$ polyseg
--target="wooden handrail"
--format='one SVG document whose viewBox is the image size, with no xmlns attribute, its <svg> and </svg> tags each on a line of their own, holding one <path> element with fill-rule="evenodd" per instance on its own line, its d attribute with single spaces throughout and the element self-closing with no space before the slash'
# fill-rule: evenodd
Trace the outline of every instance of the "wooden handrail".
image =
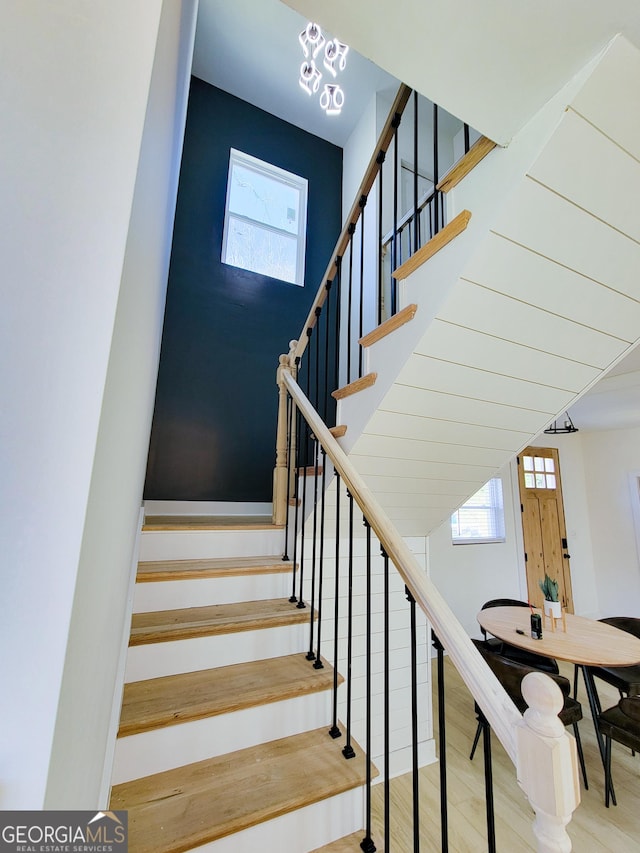
<svg viewBox="0 0 640 853">
<path fill-rule="evenodd" d="M 444 599 L 430 580 L 370 490 L 287 369 L 281 371 L 281 380 L 353 497 L 416 602 L 426 616 L 439 639 L 516 768 L 518 781 L 536 815 L 532 828 L 537 840 L 537 853 L 566 853 L 573 847 L 565 828 L 580 800 L 575 741 L 569 736 L 558 718 L 564 699 L 559 687 L 542 672 L 528 673 L 522 681 L 522 692 L 529 709 L 522 716 L 490 668 L 475 647 Z"/>
<path fill-rule="evenodd" d="M 446 602 L 432 582 L 426 576 L 420 565 L 368 487 L 290 373 L 282 372 L 282 378 L 296 405 L 325 450 L 349 491 L 367 519 L 376 535 L 414 598 L 429 620 L 433 628 L 514 764 L 516 760 L 515 730 L 522 717 L 500 683 L 480 655 Z"/>
<path fill-rule="evenodd" d="M 343 227 L 304 325 L 299 336 L 295 354 L 298 358 L 302 356 L 309 340 L 306 330 L 314 327 L 318 316 L 316 309 L 322 307 L 327 297 L 326 283 L 334 279 L 336 272 L 338 258 L 343 256 L 351 238 L 351 231 L 358 221 L 363 211 L 359 200 L 367 197 L 381 168 L 380 154 L 387 151 L 394 136 L 397 125 L 397 118 L 401 116 L 412 92 L 411 87 L 401 84 L 364 175 L 348 217 Z"/>
</svg>

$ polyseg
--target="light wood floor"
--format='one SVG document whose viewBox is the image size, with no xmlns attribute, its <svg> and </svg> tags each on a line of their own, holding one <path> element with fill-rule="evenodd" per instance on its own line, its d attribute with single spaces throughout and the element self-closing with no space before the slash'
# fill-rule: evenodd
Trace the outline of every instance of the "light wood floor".
<svg viewBox="0 0 640 853">
<path fill-rule="evenodd" d="M 602 850 L 623 853 L 640 850 L 640 759 L 618 745 L 613 745 L 613 770 L 618 806 L 605 809 L 603 772 L 584 689 L 581 682 L 578 697 L 583 706 L 584 719 L 580 724 L 590 789 L 582 792 L 582 801 L 569 827 L 575 853 L 597 853 Z M 454 853 L 480 853 L 487 850 L 482 746 L 480 742 L 473 763 L 468 760 L 476 725 L 472 699 L 453 666 L 446 659 L 446 683 L 448 758 L 449 848 Z M 536 850 L 531 829 L 533 814 L 516 782 L 514 768 L 497 739 L 492 736 L 492 745 L 497 846 L 499 853 L 515 853 Z M 420 770 L 421 852 L 440 850 L 439 764 L 434 764 Z M 407 853 L 413 849 L 411 812 L 412 806 L 411 779 L 409 775 L 392 780 L 391 851 Z M 383 784 L 373 788 L 372 801 L 375 840 L 380 851 L 383 847 L 382 825 L 379 819 L 383 812 Z M 605 708 L 618 703 L 618 692 L 598 681 L 600 697 Z M 561 672 L 573 681 L 573 666 L 561 664 Z M 435 697 L 436 672 L 434 667 L 434 713 L 437 727 L 437 707 Z"/>
</svg>

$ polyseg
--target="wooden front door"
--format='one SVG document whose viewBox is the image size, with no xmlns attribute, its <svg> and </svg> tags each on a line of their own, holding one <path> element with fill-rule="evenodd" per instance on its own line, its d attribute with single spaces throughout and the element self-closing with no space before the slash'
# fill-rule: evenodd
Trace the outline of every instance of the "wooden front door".
<svg viewBox="0 0 640 853">
<path fill-rule="evenodd" d="M 553 579 L 558 580 L 560 601 L 569 613 L 574 613 L 569 557 L 567 542 L 558 453 L 557 449 L 528 447 L 517 457 L 528 593 L 529 602 L 541 607 L 543 598 L 538 581 L 544 579 L 545 572 Z"/>
</svg>

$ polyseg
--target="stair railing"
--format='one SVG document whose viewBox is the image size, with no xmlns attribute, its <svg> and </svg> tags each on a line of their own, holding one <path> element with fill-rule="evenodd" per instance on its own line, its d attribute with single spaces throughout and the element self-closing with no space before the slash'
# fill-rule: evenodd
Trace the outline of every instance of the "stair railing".
<svg viewBox="0 0 640 853">
<path fill-rule="evenodd" d="M 358 342 L 365 334 L 399 310 L 398 286 L 393 274 L 398 267 L 439 231 L 445 223 L 445 208 L 439 173 L 443 163 L 448 167 L 454 165 L 445 159 L 439 126 L 439 108 L 401 84 L 392 105 L 303 327 L 289 355 L 296 365 L 307 395 L 329 423 L 334 416 L 336 401 L 332 395 L 341 387 L 363 377 L 363 351 Z M 285 524 L 291 482 L 287 480 L 285 459 L 282 450 L 286 427 L 285 401 L 282 397 L 279 408 L 273 507 L 275 523 Z M 469 151 L 469 127 L 460 122 L 460 132 L 464 132 L 464 152 Z M 410 191 L 406 186 L 403 200 L 401 175 L 410 177 Z M 308 435 L 299 435 L 302 446 L 308 445 Z M 419 181 L 430 183 L 431 188 L 424 192 Z M 419 131 L 428 118 L 430 122 L 428 131 Z M 405 112 L 410 116 L 403 125 Z M 313 337 L 316 347 L 309 347 Z"/>
<path fill-rule="evenodd" d="M 383 765 L 384 779 L 383 850 L 392 851 L 390 784 L 390 613 L 390 562 L 404 585 L 410 609 L 412 816 L 413 852 L 420 850 L 420 833 L 423 822 L 419 785 L 419 722 L 418 699 L 421 669 L 431 665 L 417 636 L 418 617 L 429 620 L 438 657 L 439 753 L 441 780 L 441 850 L 448 850 L 443 654 L 445 649 L 514 765 L 518 781 L 536 814 L 533 830 L 540 853 L 572 850 L 566 827 L 579 800 L 576 746 L 557 716 L 564 702 L 558 685 L 541 673 L 526 675 L 522 690 L 529 707 L 523 718 L 446 603 L 294 378 L 299 365 L 293 345 L 290 354 L 280 358 L 279 384 L 288 398 L 289 423 L 307 424 L 314 445 L 312 475 L 316 482 L 313 499 L 322 520 L 318 526 L 313 515 L 312 580 L 303 581 L 302 562 L 293 598 L 302 607 L 307 594 L 310 608 L 310 642 L 307 657 L 317 669 L 323 666 L 320 629 L 323 600 L 323 577 L 330 563 L 335 573 L 333 646 L 334 688 L 333 720 L 329 735 L 333 738 L 341 737 L 337 708 L 337 670 L 342 662 L 347 692 L 345 741 L 342 751 L 346 760 L 355 756 L 358 745 L 353 738 L 351 714 L 355 578 L 353 569 L 355 506 L 362 515 L 366 540 L 365 590 L 357 592 L 366 601 L 366 686 L 365 759 L 370 769 L 374 720 L 372 678 L 380 675 L 372 672 L 372 533 L 379 540 L 384 567 L 382 592 L 384 629 L 383 658 Z M 324 551 L 326 490 L 317 488 L 318 477 L 324 477 L 327 464 L 331 464 L 337 485 L 335 524 L 336 549 L 334 559 Z M 340 529 L 340 492 L 343 486 L 347 489 L 348 524 L 347 589 L 346 638 L 339 639 L 339 586 L 346 580 L 341 575 L 341 542 L 345 535 Z M 492 800 L 490 751 L 485 749 L 488 850 L 496 850 Z M 371 800 L 372 773 L 369 768 L 366 789 L 366 830 L 360 848 L 371 853 L 375 850 Z M 306 481 L 309 468 L 296 458 L 293 464 L 297 476 L 303 467 Z M 304 535 L 305 522 L 301 515 L 300 536 Z M 287 455 L 297 457 L 291 445 Z M 344 652 L 339 660 L 339 644 Z"/>
</svg>

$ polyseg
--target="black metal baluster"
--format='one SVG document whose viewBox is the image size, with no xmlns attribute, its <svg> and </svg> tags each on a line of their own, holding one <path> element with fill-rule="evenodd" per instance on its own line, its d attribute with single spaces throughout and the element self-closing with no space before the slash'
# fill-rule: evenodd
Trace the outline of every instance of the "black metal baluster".
<svg viewBox="0 0 640 853">
<path fill-rule="evenodd" d="M 351 360 L 352 338 L 352 296 L 353 274 L 353 236 L 355 232 L 355 224 L 351 223 L 348 230 L 350 235 L 349 250 L 348 290 L 348 305 L 347 328 L 347 371 L 346 384 L 351 383 Z"/>
<path fill-rule="evenodd" d="M 442 853 L 448 853 L 448 816 L 447 783 L 446 740 L 445 688 L 444 667 L 444 649 L 438 638 L 432 631 L 432 643 L 437 652 L 438 700 L 439 746 L 440 797 L 441 811 L 441 847 Z"/>
<path fill-rule="evenodd" d="M 289 561 L 288 551 L 289 543 L 289 527 L 291 492 L 292 432 L 293 410 L 293 399 L 287 391 L 287 413 L 286 417 L 287 425 L 287 484 L 286 502 L 285 523 L 285 537 L 284 552 L 282 560 Z"/>
<path fill-rule="evenodd" d="M 378 182 L 378 283 L 378 294 L 377 317 L 378 326 L 382 323 L 383 315 L 384 293 L 383 258 L 382 232 L 383 220 L 383 165 L 385 158 L 385 151 L 379 151 L 376 161 L 379 165 Z"/>
<path fill-rule="evenodd" d="M 326 451 L 322 446 L 322 477 L 321 500 L 320 541 L 320 546 L 318 572 L 319 576 L 318 587 L 318 609 L 317 632 L 317 652 L 314 664 L 314 669 L 320 669 L 324 667 L 321 657 L 321 639 L 322 617 L 323 590 L 324 572 L 324 540 L 325 518 L 326 490 Z"/>
<path fill-rule="evenodd" d="M 296 575 L 297 567 L 299 516 L 300 498 L 300 464 L 301 460 L 300 443 L 300 438 L 303 420 L 300 411 L 296 408 L 296 425 L 294 459 L 294 495 L 295 507 L 294 520 L 293 543 L 294 543 L 293 552 L 292 592 L 289 600 L 292 604 L 298 601 L 296 594 Z M 298 375 L 300 364 L 300 356 L 296 357 L 296 375 Z"/>
<path fill-rule="evenodd" d="M 414 90 L 413 96 L 414 100 L 414 178 L 413 184 L 414 204 L 414 229 L 413 252 L 417 251 L 419 244 L 419 234 L 418 221 L 419 217 L 418 210 L 418 158 L 419 154 L 418 107 L 418 92 Z"/>
<path fill-rule="evenodd" d="M 411 697 L 412 719 L 412 779 L 413 801 L 413 853 L 419 853 L 420 847 L 419 773 L 418 752 L 418 708 L 417 685 L 417 639 L 416 616 L 416 602 L 409 589 L 405 586 L 405 593 L 410 605 L 411 645 Z"/>
<path fill-rule="evenodd" d="M 390 757 L 390 680 L 389 676 L 390 660 L 390 649 L 389 636 L 390 632 L 389 615 L 390 610 L 389 597 L 389 558 L 385 550 L 381 546 L 381 552 L 384 564 L 384 851 L 390 851 L 390 769 L 389 765 Z"/>
<path fill-rule="evenodd" d="M 331 296 L 332 280 L 327 280 L 325 287 L 327 294 L 326 301 L 325 324 L 325 350 L 324 373 L 323 413 L 323 419 L 326 425 L 328 422 L 329 386 L 329 359 L 330 351 L 329 347 L 330 335 L 331 305 Z"/>
<path fill-rule="evenodd" d="M 487 720 L 482 727 L 485 779 L 486 816 L 487 822 L 487 845 L 488 853 L 496 853 L 495 823 L 494 814 L 493 788 L 492 771 L 491 740 L 491 730 Z"/>
<path fill-rule="evenodd" d="M 348 568 L 348 624 L 347 629 L 348 633 L 347 646 L 347 672 L 346 676 L 347 686 L 347 708 L 346 731 L 346 742 L 342 751 L 345 758 L 349 759 L 355 757 L 355 752 L 351 743 L 351 724 L 352 670 L 352 646 L 353 624 L 353 499 L 351 493 L 347 492 L 349 500 L 349 545 Z"/>
<path fill-rule="evenodd" d="M 337 703 L 338 681 L 338 649 L 339 627 L 339 569 L 340 547 L 340 503 L 341 481 L 340 475 L 336 471 L 336 512 L 335 535 L 335 572 L 334 595 L 334 633 L 333 678 L 333 715 L 332 726 L 329 732 L 330 736 L 335 739 L 342 734 L 337 724 Z"/>
<path fill-rule="evenodd" d="M 360 232 L 360 283 L 359 306 L 359 338 L 363 337 L 364 307 L 364 254 L 365 232 L 365 208 L 367 201 L 367 196 L 362 195 L 359 202 L 361 211 L 360 220 L 361 225 Z M 363 347 L 358 344 L 359 356 L 359 369 L 358 376 L 362 378 L 363 362 Z"/>
<path fill-rule="evenodd" d="M 399 134 L 398 130 L 402 116 L 396 113 L 391 124 L 395 131 L 394 136 L 394 171 L 393 218 L 393 224 L 391 276 L 391 299 L 390 314 L 395 315 L 397 308 L 397 285 L 396 281 L 393 277 L 393 273 L 399 264 L 398 261 L 397 235 L 398 217 L 398 176 Z"/>
<path fill-rule="evenodd" d="M 342 296 L 342 256 L 336 257 L 336 279 L 337 283 L 336 290 L 336 306 L 335 343 L 334 356 L 335 361 L 334 368 L 334 391 L 340 387 L 340 354 L 341 320 L 342 310 L 341 306 Z"/>
<path fill-rule="evenodd" d="M 367 519 L 363 517 L 363 522 L 366 529 L 366 689 L 366 744 L 365 748 L 366 760 L 365 814 L 366 820 L 366 834 L 360 845 L 361 849 L 367 853 L 374 853 L 376 848 L 371 836 L 371 700 L 372 683 L 371 678 L 371 611 L 372 607 L 371 596 L 371 526 Z"/>
<path fill-rule="evenodd" d="M 465 154 L 469 152 L 470 146 L 469 125 L 466 123 L 464 123 L 464 148 Z"/>
<path fill-rule="evenodd" d="M 307 471 L 309 460 L 308 455 L 309 451 L 310 431 L 306 419 L 302 420 L 304 433 L 303 437 L 304 447 L 304 455 L 302 475 L 301 531 L 299 585 L 299 592 L 297 608 L 302 609 L 306 607 L 303 597 L 304 559 L 305 545 L 306 498 L 307 484 Z M 307 353 L 307 377 L 306 388 L 307 396 L 310 396 L 311 376 L 310 341 L 313 329 L 310 327 L 305 330 L 308 338 Z"/>
<path fill-rule="evenodd" d="M 436 188 L 439 181 L 438 147 L 438 107 L 435 103 L 433 106 L 433 150 L 434 176 L 433 180 L 434 184 L 434 194 L 435 202 L 434 206 L 435 210 L 434 215 L 434 234 L 439 231 L 438 191 Z"/>
<path fill-rule="evenodd" d="M 308 661 L 315 660 L 315 655 L 313 649 L 315 618 L 316 559 L 317 549 L 318 498 L 318 450 L 319 444 L 316 436 L 313 436 L 313 457 L 314 479 L 312 550 L 312 565 L 310 607 L 310 631 L 309 648 L 306 656 Z M 317 306 L 315 310 L 316 323 L 315 348 L 315 388 L 314 407 L 318 412 L 319 406 L 319 391 L 320 337 L 320 325 L 321 307 Z"/>
</svg>

